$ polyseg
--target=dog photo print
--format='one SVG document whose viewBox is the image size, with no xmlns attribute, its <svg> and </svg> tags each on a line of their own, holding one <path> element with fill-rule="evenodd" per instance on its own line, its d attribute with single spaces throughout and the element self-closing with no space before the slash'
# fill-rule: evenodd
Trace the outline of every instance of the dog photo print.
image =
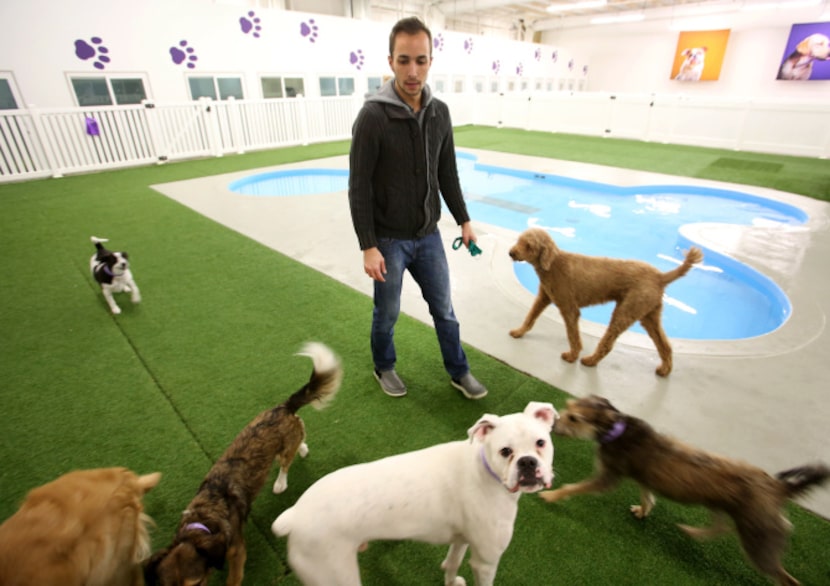
<svg viewBox="0 0 830 586">
<path fill-rule="evenodd" d="M 777 80 L 798 81 L 823 80 L 830 80 L 830 22 L 793 24 L 777 74 Z"/>
<path fill-rule="evenodd" d="M 671 73 L 671 79 L 681 81 L 709 81 L 718 80 L 722 66 L 730 31 L 728 28 L 723 30 L 697 31 L 686 31 L 679 33 L 678 42 Z"/>
</svg>

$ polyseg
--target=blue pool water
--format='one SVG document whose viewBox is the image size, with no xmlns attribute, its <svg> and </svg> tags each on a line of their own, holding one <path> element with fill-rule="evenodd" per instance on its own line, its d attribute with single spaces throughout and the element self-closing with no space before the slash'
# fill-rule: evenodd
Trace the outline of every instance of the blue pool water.
<svg viewBox="0 0 830 586">
<path fill-rule="evenodd" d="M 794 206 L 736 191 L 679 185 L 625 187 L 477 164 L 473 155 L 458 153 L 459 173 L 471 216 L 477 220 L 520 232 L 531 226 L 547 228 L 562 249 L 592 255 L 644 260 L 666 272 L 682 261 L 683 251 L 693 244 L 680 235 L 680 226 L 701 222 L 764 226 L 804 224 L 808 215 Z M 704 248 L 704 262 L 667 288 L 662 321 L 668 337 L 685 339 L 732 340 L 764 335 L 782 326 L 792 311 L 787 295 L 773 281 L 753 269 L 715 251 Z M 297 195 L 346 191 L 349 173 L 345 170 L 303 169 L 262 174 L 240 179 L 229 186 L 232 191 L 249 195 Z M 513 265 L 518 281 L 534 294 L 539 286 L 536 274 L 527 262 Z M 603 324 L 609 323 L 613 303 L 582 309 L 582 319 Z M 638 323 L 631 330 L 644 333 Z"/>
</svg>

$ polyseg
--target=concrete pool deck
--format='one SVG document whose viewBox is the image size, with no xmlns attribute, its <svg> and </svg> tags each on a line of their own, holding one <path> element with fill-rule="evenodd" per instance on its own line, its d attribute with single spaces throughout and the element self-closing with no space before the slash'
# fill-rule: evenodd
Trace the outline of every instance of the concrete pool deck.
<svg viewBox="0 0 830 586">
<path fill-rule="evenodd" d="M 534 297 L 518 281 L 507 253 L 518 233 L 473 220 L 483 254 L 477 257 L 451 249 L 451 241 L 461 233 L 446 215 L 440 225 L 450 263 L 454 304 L 464 342 L 510 365 L 579 397 L 593 392 L 608 397 L 618 408 L 648 420 L 658 429 L 695 445 L 756 464 L 772 473 L 819 459 L 830 463 L 830 401 L 824 401 L 830 379 L 830 337 L 826 324 L 830 306 L 830 204 L 770 189 L 470 149 L 458 149 L 478 155 L 480 163 L 621 185 L 684 184 L 735 190 L 792 204 L 804 210 L 810 218 L 805 225 L 780 229 L 739 226 L 695 225 L 684 228 L 684 236 L 734 257 L 774 279 L 792 301 L 793 313 L 781 328 L 764 336 L 738 341 L 699 341 L 674 339 L 674 372 L 664 380 L 653 373 L 660 360 L 647 336 L 627 331 L 612 351 L 595 369 L 564 362 L 558 356 L 568 345 L 557 309 L 549 308 L 525 337 L 517 341 L 506 333 L 521 323 Z M 227 189 L 231 181 L 260 172 L 287 169 L 330 168 L 347 169 L 347 157 L 336 157 L 154 186 L 160 192 L 199 213 L 311 267 L 369 296 L 373 285 L 362 271 L 362 257 L 353 231 L 345 192 L 296 196 L 242 196 Z M 425 302 L 411 279 L 405 280 L 401 311 L 431 325 Z M 830 520 L 830 490 L 818 490 L 799 502 Z M 592 352 L 605 327 L 582 320 L 583 353 Z"/>
</svg>

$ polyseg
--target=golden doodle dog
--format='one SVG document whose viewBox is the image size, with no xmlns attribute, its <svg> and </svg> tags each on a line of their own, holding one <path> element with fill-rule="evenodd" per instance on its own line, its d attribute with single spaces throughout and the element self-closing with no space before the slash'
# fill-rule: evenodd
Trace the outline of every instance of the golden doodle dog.
<svg viewBox="0 0 830 586">
<path fill-rule="evenodd" d="M 791 527 L 783 512 L 784 502 L 824 482 L 830 477 L 830 468 L 823 464 L 812 464 L 781 472 L 774 477 L 756 467 L 690 447 L 657 432 L 645 421 L 619 412 L 606 398 L 591 396 L 568 401 L 553 429 L 554 434 L 597 441 L 597 475 L 581 482 L 538 493 L 545 501 L 554 502 L 574 495 L 609 491 L 624 478 L 631 478 L 639 484 L 641 491 L 640 504 L 631 506 L 631 513 L 643 520 L 656 504 L 653 492 L 680 503 L 703 505 L 711 510 L 714 523 L 704 528 L 680 526 L 688 535 L 697 538 L 712 537 L 729 531 L 727 517 L 731 518 L 745 552 L 759 570 L 773 578 L 778 584 L 790 586 L 800 584 L 781 566 L 781 558 L 786 548 Z"/>
<path fill-rule="evenodd" d="M 241 431 L 207 474 L 194 498 L 183 513 L 174 540 L 170 546 L 153 554 L 145 568 L 146 583 L 164 586 L 205 586 L 212 569 L 221 569 L 227 559 L 229 567 L 226 585 L 237 586 L 242 584 L 246 554 L 243 530 L 253 502 L 266 480 L 275 459 L 279 461 L 280 471 L 273 488 L 275 494 L 287 488 L 287 472 L 296 453 L 307 455 L 304 424 L 296 412 L 310 402 L 320 408 L 333 398 L 340 386 L 343 372 L 340 361 L 328 347 L 319 343 L 308 343 L 299 353 L 312 359 L 314 367 L 310 380 L 284 403 L 259 414 Z"/>
<path fill-rule="evenodd" d="M 150 555 L 150 541 L 147 528 L 151 521 L 143 511 L 142 497 L 158 483 L 162 474 L 156 473 L 139 476 L 127 469 L 118 467 L 73 471 L 29 492 L 20 509 L 0 526 L 0 584 L 7 586 L 54 585 L 69 586 L 141 586 L 143 582 L 141 562 Z"/>
<path fill-rule="evenodd" d="M 509 254 L 514 261 L 524 261 L 531 264 L 539 277 L 539 292 L 521 327 L 509 331 L 512 337 L 520 338 L 533 327 L 537 319 L 552 302 L 557 306 L 564 321 L 570 348 L 560 356 L 567 362 L 575 362 L 582 349 L 578 323 L 581 308 L 613 301 L 616 305 L 608 327 L 592 355 L 581 359 L 583 366 L 594 366 L 610 352 L 617 338 L 638 320 L 655 344 L 662 362 L 655 372 L 660 376 L 667 376 L 673 367 L 671 346 L 661 324 L 664 291 L 667 285 L 686 274 L 694 264 L 701 262 L 703 255 L 699 248 L 693 247 L 686 253 L 684 261 L 677 268 L 664 273 L 644 262 L 583 255 L 560 250 L 547 230 L 532 227 L 521 234 Z"/>
</svg>

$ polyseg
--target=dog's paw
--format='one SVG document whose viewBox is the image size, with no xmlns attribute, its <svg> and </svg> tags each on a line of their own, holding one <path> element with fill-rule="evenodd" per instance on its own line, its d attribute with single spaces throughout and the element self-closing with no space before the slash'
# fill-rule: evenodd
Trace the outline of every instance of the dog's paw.
<svg viewBox="0 0 830 586">
<path fill-rule="evenodd" d="M 121 314 L 121 310 L 120 307 L 116 306 L 112 306 L 111 309 L 112 314 L 117 315 Z"/>
<path fill-rule="evenodd" d="M 509 331 L 510 336 L 514 338 L 519 338 L 523 337 L 527 330 L 526 330 L 519 328 L 518 329 L 514 329 Z"/>
<path fill-rule="evenodd" d="M 597 365 L 599 361 L 600 360 L 596 358 L 592 355 L 593 356 L 584 357 L 581 359 L 581 363 L 585 366 L 589 367 L 593 367 Z"/>
<path fill-rule="evenodd" d="M 638 519 L 643 519 L 647 517 L 647 513 L 641 505 L 631 505 L 630 512 Z"/>
<path fill-rule="evenodd" d="M 567 351 L 568 352 L 563 352 L 561 355 L 562 360 L 566 361 L 567 362 L 572 363 L 576 361 L 578 357 L 578 353 Z"/>
<path fill-rule="evenodd" d="M 665 377 L 669 375 L 672 369 L 672 365 L 661 364 L 655 371 L 655 372 L 658 376 Z"/>
<path fill-rule="evenodd" d="M 275 494 L 281 494 L 287 490 L 287 477 L 281 473 L 280 473 L 273 486 L 272 491 Z"/>
<path fill-rule="evenodd" d="M 299 447 L 297 451 L 298 454 L 303 458 L 304 458 L 308 455 L 309 451 L 309 449 L 307 443 L 303 442 Z"/>
</svg>

